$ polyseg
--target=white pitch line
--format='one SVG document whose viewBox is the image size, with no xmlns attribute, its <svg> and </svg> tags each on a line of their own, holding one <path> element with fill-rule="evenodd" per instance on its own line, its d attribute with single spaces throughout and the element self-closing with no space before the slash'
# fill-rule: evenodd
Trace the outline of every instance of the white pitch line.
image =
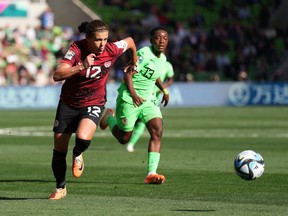
<svg viewBox="0 0 288 216">
<path fill-rule="evenodd" d="M 190 130 L 166 130 L 162 133 L 164 137 L 179 138 L 288 138 L 288 134 L 286 131 L 274 130 L 268 133 L 264 131 L 260 133 L 256 131 L 243 130 L 239 131 L 237 130 L 217 129 L 201 130 L 194 129 Z M 8 128 L 4 128 L 0 129 L 0 136 L 31 136 L 37 137 L 41 136 L 52 137 L 53 135 L 52 126 L 40 126 L 38 127 L 26 127 Z M 103 131 L 99 129 L 95 133 L 94 137 L 110 137 L 112 136 L 109 130 Z M 148 131 L 143 134 L 143 137 L 149 137 Z"/>
</svg>

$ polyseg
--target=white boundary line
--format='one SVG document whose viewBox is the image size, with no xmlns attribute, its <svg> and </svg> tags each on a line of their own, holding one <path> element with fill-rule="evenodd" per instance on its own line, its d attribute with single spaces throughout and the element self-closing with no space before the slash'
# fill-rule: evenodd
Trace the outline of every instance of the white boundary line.
<svg viewBox="0 0 288 216">
<path fill-rule="evenodd" d="M 218 129 L 200 130 L 196 129 L 188 130 L 164 130 L 163 135 L 164 137 L 179 138 L 288 138 L 288 133 L 284 130 L 273 130 L 269 133 L 265 132 L 261 132 L 245 130 L 234 130 Z M 44 136 L 53 137 L 52 126 L 41 126 L 39 127 L 27 127 L 5 128 L 0 128 L 0 136 L 31 136 L 38 137 Z M 112 137 L 112 136 L 109 130 L 103 131 L 99 129 L 95 133 L 94 137 Z M 143 137 L 149 137 L 148 131 L 144 131 Z"/>
</svg>

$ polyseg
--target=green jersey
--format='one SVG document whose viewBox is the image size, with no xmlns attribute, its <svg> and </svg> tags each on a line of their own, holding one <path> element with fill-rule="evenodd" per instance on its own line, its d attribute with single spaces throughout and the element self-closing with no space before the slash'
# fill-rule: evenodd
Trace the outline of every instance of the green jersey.
<svg viewBox="0 0 288 216">
<path fill-rule="evenodd" d="M 137 55 L 139 60 L 137 67 L 139 72 L 135 74 L 132 78 L 134 88 L 138 96 L 146 100 L 153 100 L 155 97 L 155 83 L 158 78 L 162 75 L 162 71 L 166 64 L 166 57 L 162 52 L 159 58 L 155 56 L 152 50 L 151 46 L 146 46 L 137 51 Z M 125 101 L 133 104 L 133 100 L 127 87 L 125 83 L 122 83 L 118 89 L 119 97 Z"/>
</svg>

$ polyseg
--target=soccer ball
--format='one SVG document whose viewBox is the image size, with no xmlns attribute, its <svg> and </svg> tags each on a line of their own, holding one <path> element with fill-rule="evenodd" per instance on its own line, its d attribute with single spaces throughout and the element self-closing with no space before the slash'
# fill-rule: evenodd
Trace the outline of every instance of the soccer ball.
<svg viewBox="0 0 288 216">
<path fill-rule="evenodd" d="M 265 165 L 264 160 L 260 154 L 255 152 L 251 150 L 246 150 L 237 155 L 237 156 L 234 161 L 234 167 L 237 175 L 239 175 L 242 179 L 249 180 L 253 180 L 260 177 L 263 174 Z"/>
</svg>

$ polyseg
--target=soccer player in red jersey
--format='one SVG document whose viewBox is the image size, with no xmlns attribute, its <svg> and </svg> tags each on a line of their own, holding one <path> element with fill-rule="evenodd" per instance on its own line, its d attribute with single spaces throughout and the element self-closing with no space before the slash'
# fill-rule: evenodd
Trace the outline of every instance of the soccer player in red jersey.
<svg viewBox="0 0 288 216">
<path fill-rule="evenodd" d="M 108 26 L 100 20 L 94 20 L 89 23 L 84 21 L 78 28 L 79 32 L 85 32 L 86 38 L 72 44 L 55 71 L 53 77 L 55 82 L 65 81 L 62 86 L 59 103 L 57 109 L 53 131 L 54 131 L 54 145 L 52 161 L 51 165 L 56 182 L 56 189 L 49 197 L 50 200 L 58 200 L 64 198 L 67 192 L 66 187 L 66 158 L 69 142 L 72 134 L 75 133 L 75 145 L 73 149 L 72 173 L 75 178 L 81 177 L 84 169 L 84 163 L 82 153 L 89 148 L 92 138 L 98 126 L 106 101 L 106 84 L 110 69 L 119 56 L 129 49 L 131 58 L 130 64 L 133 68 L 137 63 L 136 47 L 134 41 L 130 36 L 114 43 L 108 42 L 109 30 Z"/>
</svg>

